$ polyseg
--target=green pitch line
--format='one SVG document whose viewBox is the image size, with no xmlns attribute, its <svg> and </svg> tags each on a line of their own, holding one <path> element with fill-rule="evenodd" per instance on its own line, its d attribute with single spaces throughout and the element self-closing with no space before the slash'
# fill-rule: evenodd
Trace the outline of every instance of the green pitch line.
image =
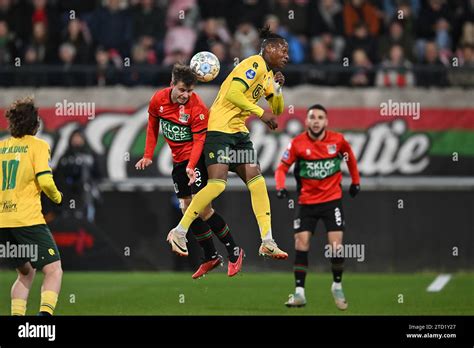
<svg viewBox="0 0 474 348">
<path fill-rule="evenodd" d="M 336 309 L 330 291 L 332 279 L 331 274 L 309 274 L 307 279 L 306 294 L 308 305 L 304 308 L 287 309 L 283 304 L 293 290 L 293 273 L 245 273 L 230 279 L 221 270 L 198 280 L 191 280 L 191 273 L 66 272 L 56 314 L 61 315 L 474 315 L 474 273 L 455 273 L 450 281 L 442 291 L 435 293 L 430 293 L 425 290 L 438 274 L 432 273 L 404 274 L 344 274 L 344 290 L 349 303 L 349 309 L 344 313 Z M 10 287 L 16 276 L 14 272 L 0 271 L 0 315 L 8 315 L 10 310 Z M 39 289 L 42 276 L 36 278 L 28 305 L 28 314 L 35 315 L 39 305 Z M 399 303 L 400 295 L 403 295 L 403 303 Z"/>
</svg>

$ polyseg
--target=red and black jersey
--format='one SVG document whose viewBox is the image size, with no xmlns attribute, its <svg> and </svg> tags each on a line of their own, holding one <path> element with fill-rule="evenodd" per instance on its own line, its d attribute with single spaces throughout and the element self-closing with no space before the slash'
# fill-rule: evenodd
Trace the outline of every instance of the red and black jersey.
<svg viewBox="0 0 474 348">
<path fill-rule="evenodd" d="M 177 163 L 189 160 L 189 167 L 194 168 L 202 152 L 204 142 L 207 128 L 208 118 L 208 110 L 205 104 L 196 93 L 193 92 L 186 104 L 173 103 L 171 99 L 172 88 L 170 87 L 159 91 L 154 94 L 150 101 L 148 111 L 149 116 L 145 152 L 144 157 L 151 159 L 157 142 L 159 128 L 161 127 L 164 137 L 171 149 L 172 153 L 173 162 Z"/>
<path fill-rule="evenodd" d="M 294 138 L 283 155 L 279 166 L 276 171 L 275 176 L 277 189 L 283 189 L 285 185 L 286 174 L 293 163 L 295 163 L 295 167 L 294 171 L 297 183 L 299 197 L 298 202 L 301 204 L 318 204 L 342 198 L 341 182 L 342 178 L 341 167 L 341 162 L 346 159 L 347 163 L 352 179 L 352 183 L 359 184 L 360 179 L 357 167 L 357 162 L 350 146 L 341 133 L 330 131 L 326 131 L 324 138 L 321 140 L 313 140 L 306 131 Z"/>
</svg>

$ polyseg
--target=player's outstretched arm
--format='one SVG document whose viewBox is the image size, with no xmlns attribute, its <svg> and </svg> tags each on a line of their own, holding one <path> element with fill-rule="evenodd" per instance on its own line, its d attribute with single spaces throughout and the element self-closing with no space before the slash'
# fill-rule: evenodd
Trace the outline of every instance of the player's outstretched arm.
<svg viewBox="0 0 474 348">
<path fill-rule="evenodd" d="M 50 200 L 57 204 L 61 204 L 62 202 L 62 194 L 57 188 L 55 183 L 53 179 L 53 175 L 50 173 L 46 173 L 37 176 L 37 180 L 39 185 L 41 189 L 46 195 Z"/>
<path fill-rule="evenodd" d="M 152 159 L 155 147 L 157 142 L 159 130 L 159 118 L 149 115 L 148 121 L 145 150 L 143 158 L 138 161 L 134 167 L 138 170 L 143 170 L 147 167 L 152 164 Z"/>
</svg>

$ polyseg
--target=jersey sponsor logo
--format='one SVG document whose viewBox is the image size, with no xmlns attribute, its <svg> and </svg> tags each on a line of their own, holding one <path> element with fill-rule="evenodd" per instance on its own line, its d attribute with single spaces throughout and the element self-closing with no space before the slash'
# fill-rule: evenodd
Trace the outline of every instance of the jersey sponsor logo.
<svg viewBox="0 0 474 348">
<path fill-rule="evenodd" d="M 301 220 L 302 219 L 298 218 L 293 221 L 293 225 L 294 229 L 299 229 L 301 225 Z"/>
<path fill-rule="evenodd" d="M 199 188 L 202 184 L 202 177 L 201 172 L 199 168 L 195 168 L 194 171 L 196 175 L 196 179 L 195 180 L 194 185 Z"/>
<path fill-rule="evenodd" d="M 342 215 L 340 210 L 339 207 L 336 207 L 334 211 L 335 217 L 335 219 L 337 226 L 341 226 L 342 224 Z"/>
<path fill-rule="evenodd" d="M 337 145 L 335 144 L 329 144 L 331 145 L 327 145 L 328 154 L 332 155 L 335 154 L 336 154 L 337 149 Z"/>
<path fill-rule="evenodd" d="M 248 69 L 245 74 L 246 74 L 247 79 L 254 79 L 256 75 L 256 71 L 252 69 Z"/>
<path fill-rule="evenodd" d="M 300 177 L 308 179 L 314 179 L 321 180 L 326 178 L 340 171 L 340 166 L 341 160 L 339 157 L 335 157 L 335 158 L 319 160 L 312 161 L 302 160 L 299 161 L 300 165 Z"/>
<path fill-rule="evenodd" d="M 189 119 L 190 115 L 185 113 L 180 113 L 179 117 L 179 121 L 185 123 L 187 123 Z"/>
<path fill-rule="evenodd" d="M 252 93 L 252 97 L 256 100 L 260 99 L 261 96 L 263 92 L 263 86 L 260 84 L 258 84 L 255 89 L 254 89 Z"/>
<path fill-rule="evenodd" d="M 13 200 L 9 200 L 7 201 L 3 201 L 0 206 L 1 208 L 0 213 L 7 213 L 16 212 L 17 210 L 17 204 L 12 201 Z"/>
<path fill-rule="evenodd" d="M 183 142 L 192 141 L 192 134 L 189 126 L 185 126 L 173 123 L 173 122 L 164 119 L 160 119 L 160 125 L 163 131 L 163 134 L 165 138 L 174 142 Z"/>
</svg>

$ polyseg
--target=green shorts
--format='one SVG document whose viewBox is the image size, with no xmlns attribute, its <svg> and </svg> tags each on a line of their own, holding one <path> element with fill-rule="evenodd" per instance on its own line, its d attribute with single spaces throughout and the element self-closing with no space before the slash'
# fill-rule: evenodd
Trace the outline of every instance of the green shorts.
<svg viewBox="0 0 474 348">
<path fill-rule="evenodd" d="M 241 132 L 231 134 L 215 131 L 208 131 L 206 137 L 204 148 L 205 162 L 207 166 L 220 163 L 229 165 L 229 170 L 234 171 L 238 165 L 245 164 L 251 164 L 258 165 L 257 155 L 250 138 L 249 133 Z"/>
<path fill-rule="evenodd" d="M 32 226 L 22 227 L 0 228 L 0 258 L 5 259 L 10 266 L 16 268 L 21 267 L 29 261 L 34 269 L 41 269 L 45 266 L 56 261 L 60 260 L 60 254 L 49 228 L 46 224 L 41 224 Z"/>
</svg>

